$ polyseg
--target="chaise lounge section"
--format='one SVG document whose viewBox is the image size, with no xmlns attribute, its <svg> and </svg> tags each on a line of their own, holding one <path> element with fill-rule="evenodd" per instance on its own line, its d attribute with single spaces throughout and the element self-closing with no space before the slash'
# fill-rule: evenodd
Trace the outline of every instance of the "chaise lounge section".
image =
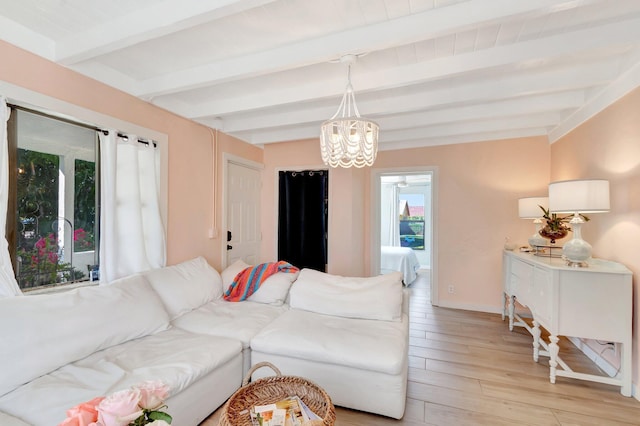
<svg viewBox="0 0 640 426">
<path fill-rule="evenodd" d="M 408 291 L 402 290 L 402 275 L 398 272 L 371 278 L 356 278 L 335 276 L 304 268 L 290 291 L 290 309 L 266 326 L 251 342 L 253 364 L 266 361 L 278 366 L 284 375 L 302 376 L 319 384 L 331 395 L 334 404 L 399 419 L 404 415 L 408 365 L 408 313 L 403 298 L 408 296 Z M 259 378 L 262 370 L 258 370 L 253 376 Z"/>
</svg>

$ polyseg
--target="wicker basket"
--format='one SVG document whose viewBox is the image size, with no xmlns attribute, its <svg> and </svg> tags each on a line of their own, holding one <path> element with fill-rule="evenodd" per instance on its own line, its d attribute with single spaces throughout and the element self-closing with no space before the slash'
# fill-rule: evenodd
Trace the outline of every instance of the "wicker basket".
<svg viewBox="0 0 640 426">
<path fill-rule="evenodd" d="M 264 362 L 257 364 L 250 369 L 244 379 L 241 388 L 233 394 L 223 407 L 218 426 L 252 426 L 249 410 L 254 406 L 274 403 L 287 397 L 296 395 L 301 398 L 308 407 L 323 419 L 307 422 L 304 426 L 333 426 L 335 422 L 335 409 L 328 394 L 319 386 L 301 377 L 289 376 L 282 376 L 280 370 L 270 363 Z M 258 369 L 265 366 L 270 368 L 275 372 L 276 376 L 265 377 L 249 383 L 252 373 Z"/>
</svg>

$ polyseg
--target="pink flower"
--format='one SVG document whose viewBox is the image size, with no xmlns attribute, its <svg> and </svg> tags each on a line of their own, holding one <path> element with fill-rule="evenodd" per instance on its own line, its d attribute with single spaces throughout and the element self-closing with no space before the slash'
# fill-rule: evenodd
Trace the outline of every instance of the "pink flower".
<svg viewBox="0 0 640 426">
<path fill-rule="evenodd" d="M 86 231 L 82 228 L 75 229 L 73 237 L 74 241 L 76 241 L 80 239 L 84 239 L 86 235 Z"/>
<path fill-rule="evenodd" d="M 97 397 L 89 401 L 80 404 L 66 411 L 68 417 L 58 426 L 88 426 L 95 425 L 95 423 L 98 419 L 98 413 L 96 406 L 105 398 L 101 397 Z"/>
<path fill-rule="evenodd" d="M 144 409 L 150 410 L 154 410 L 162 406 L 165 399 L 168 397 L 169 387 L 160 381 L 146 381 L 136 386 L 140 391 L 141 396 L 139 406 Z"/>
<path fill-rule="evenodd" d="M 50 263 L 57 264 L 58 260 L 58 256 L 57 253 L 51 252 L 49 252 L 47 256 Z"/>
<path fill-rule="evenodd" d="M 144 413 L 138 406 L 141 394 L 139 390 L 134 388 L 113 393 L 101 401 L 97 408 L 99 413 L 98 419 L 102 426 L 126 426 Z"/>
<path fill-rule="evenodd" d="M 35 244 L 35 247 L 39 249 L 44 249 L 46 245 L 46 241 L 44 238 L 40 238 Z"/>
</svg>

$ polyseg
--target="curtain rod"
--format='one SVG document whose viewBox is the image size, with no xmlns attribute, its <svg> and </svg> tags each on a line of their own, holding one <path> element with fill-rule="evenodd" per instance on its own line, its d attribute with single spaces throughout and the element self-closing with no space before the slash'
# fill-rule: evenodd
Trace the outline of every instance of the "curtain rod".
<svg viewBox="0 0 640 426">
<path fill-rule="evenodd" d="M 55 116 L 41 111 L 7 102 L 7 106 L 14 109 L 23 111 L 44 117 L 60 121 L 69 124 L 84 128 L 95 131 L 101 132 L 105 135 L 109 135 L 109 131 L 89 124 L 84 123 L 74 120 L 62 117 Z M 138 138 L 138 142 L 148 145 L 153 144 L 154 147 L 158 147 L 156 141 Z M 118 136 L 128 141 L 128 136 L 122 132 L 118 131 L 117 136 Z"/>
</svg>

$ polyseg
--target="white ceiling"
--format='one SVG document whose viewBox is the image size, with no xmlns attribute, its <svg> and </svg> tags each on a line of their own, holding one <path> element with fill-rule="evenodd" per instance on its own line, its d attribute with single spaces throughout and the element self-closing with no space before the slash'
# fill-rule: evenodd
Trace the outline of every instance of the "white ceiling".
<svg viewBox="0 0 640 426">
<path fill-rule="evenodd" d="M 554 141 L 626 93 L 640 85 L 640 0 L 145 0 L 0 0 L 0 38 L 6 41 L 195 121 L 200 122 L 257 145 L 290 140 L 319 137 L 319 125 L 335 113 L 347 83 L 347 67 L 338 60 L 346 54 L 362 55 L 352 67 L 352 81 L 361 115 L 380 123 L 380 150 L 540 135 Z"/>
</svg>

